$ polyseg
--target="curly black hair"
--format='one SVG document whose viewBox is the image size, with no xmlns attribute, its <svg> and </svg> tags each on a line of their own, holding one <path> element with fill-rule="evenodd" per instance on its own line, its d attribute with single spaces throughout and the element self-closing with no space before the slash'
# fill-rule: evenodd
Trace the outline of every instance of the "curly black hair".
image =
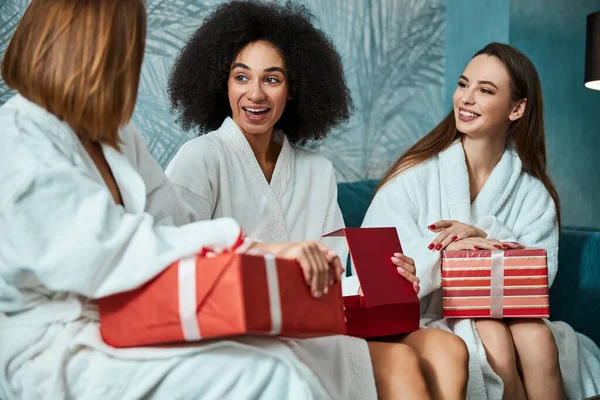
<svg viewBox="0 0 600 400">
<path fill-rule="evenodd" d="M 175 61 L 169 79 L 169 93 L 172 113 L 177 114 L 177 122 L 186 130 L 197 129 L 199 134 L 218 129 L 226 117 L 232 115 L 226 91 L 232 62 L 246 45 L 256 41 L 263 40 L 275 46 L 284 58 L 291 97 L 275 127 L 284 131 L 291 143 L 300 144 L 325 138 L 331 128 L 349 118 L 352 107 L 350 92 L 345 82 L 341 58 L 328 36 L 313 26 L 311 13 L 306 7 L 291 2 L 281 5 L 273 2 L 233 1 L 219 7 L 205 19 L 202 25 L 190 38 Z"/>
</svg>

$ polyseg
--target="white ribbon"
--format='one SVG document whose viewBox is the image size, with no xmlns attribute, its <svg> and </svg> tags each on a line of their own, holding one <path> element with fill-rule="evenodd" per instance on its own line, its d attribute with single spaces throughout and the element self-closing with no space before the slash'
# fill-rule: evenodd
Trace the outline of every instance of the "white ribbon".
<svg viewBox="0 0 600 400">
<path fill-rule="evenodd" d="M 499 319 L 503 318 L 504 283 L 504 250 L 491 250 L 491 281 L 490 304 L 490 318 L 495 318 Z"/>
<path fill-rule="evenodd" d="M 269 297 L 270 308 L 272 327 L 270 334 L 275 335 L 281 333 L 282 321 L 281 299 L 280 298 L 279 285 L 276 262 L 274 255 L 264 255 Z"/>
<path fill-rule="evenodd" d="M 193 341 L 200 340 L 201 336 L 197 318 L 196 278 L 197 280 L 196 255 L 179 261 L 178 274 L 179 291 L 178 295 L 179 307 L 180 323 L 185 341 Z M 282 323 L 282 315 L 276 259 L 273 255 L 264 255 L 271 319 L 272 322 L 270 334 L 275 335 L 281 333 Z"/>
<path fill-rule="evenodd" d="M 178 272 L 179 294 L 179 305 L 180 323 L 185 341 L 192 341 L 199 340 L 201 337 L 197 319 L 196 306 L 197 308 L 196 287 L 196 256 L 192 256 L 179 261 Z"/>
</svg>

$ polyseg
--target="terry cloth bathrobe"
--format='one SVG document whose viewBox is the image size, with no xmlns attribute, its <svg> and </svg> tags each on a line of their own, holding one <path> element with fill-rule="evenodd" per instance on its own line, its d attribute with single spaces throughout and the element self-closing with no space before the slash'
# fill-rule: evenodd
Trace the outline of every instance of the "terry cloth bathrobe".
<svg viewBox="0 0 600 400">
<path fill-rule="evenodd" d="M 241 238 L 241 229 L 233 219 L 227 218 L 175 227 L 167 206 L 176 200 L 166 178 L 143 144 L 141 136 L 130 125 L 121 131 L 121 153 L 103 144 L 102 149 L 121 192 L 124 206 L 116 205 L 91 159 L 69 127 L 37 105 L 17 95 L 0 108 L 0 287 L 0 399 L 175 399 L 316 399 L 373 398 L 375 390 L 367 345 L 364 341 L 342 336 L 306 340 L 248 337 L 237 340 L 216 340 L 184 346 L 120 349 L 111 348 L 102 341 L 99 333 L 97 308 L 94 299 L 134 288 L 150 280 L 175 260 L 194 254 L 203 246 L 231 247 Z"/>
<path fill-rule="evenodd" d="M 428 246 L 437 235 L 426 228 L 438 220 L 455 220 L 478 227 L 487 233 L 488 237 L 504 241 L 516 241 L 529 247 L 539 247 L 547 250 L 549 282 L 551 286 L 557 273 L 558 231 L 554 203 L 541 182 L 524 171 L 519 157 L 514 149 L 508 148 L 473 203 L 471 205 L 468 175 L 462 143 L 458 140 L 447 149 L 436 156 L 405 171 L 387 184 L 376 194 L 363 222 L 364 227 L 396 226 L 404 252 L 415 260 L 417 275 L 421 281 L 421 326 L 441 328 L 459 335 L 467 344 L 470 352 L 468 395 L 470 399 L 501 399 L 504 386 L 487 361 L 484 348 L 472 319 L 446 319 L 442 318 L 441 252 L 428 250 Z M 566 323 L 545 321 L 553 334 L 559 349 L 561 369 L 568 399 L 579 399 L 600 393 L 600 350 L 589 338 L 577 333 Z"/>
<path fill-rule="evenodd" d="M 174 188 L 187 205 L 186 214 L 191 221 L 228 217 L 236 219 L 247 234 L 263 242 L 289 242 L 305 240 L 319 240 L 336 251 L 342 260 L 346 260 L 348 250 L 344 238 L 327 238 L 321 239 L 323 235 L 344 227 L 343 217 L 337 202 L 337 187 L 333 166 L 329 160 L 313 152 L 291 146 L 283 132 L 275 130 L 275 140 L 282 146 L 270 183 L 266 179 L 246 138 L 233 120 L 227 117 L 219 129 L 185 143 L 167 167 L 166 173 Z"/>
</svg>

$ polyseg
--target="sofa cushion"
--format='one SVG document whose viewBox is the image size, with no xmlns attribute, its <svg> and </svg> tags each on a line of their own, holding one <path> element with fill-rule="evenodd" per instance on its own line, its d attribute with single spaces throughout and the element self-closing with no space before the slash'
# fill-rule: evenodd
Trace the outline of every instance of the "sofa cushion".
<svg viewBox="0 0 600 400">
<path fill-rule="evenodd" d="M 577 331 L 593 339 L 595 343 L 600 344 L 600 232 L 571 229 L 563 229 L 560 236 L 559 251 L 559 268 L 558 273 L 550 292 L 550 319 L 554 321 L 564 321 L 568 323 Z"/>
<path fill-rule="evenodd" d="M 373 196 L 374 191 L 380 180 L 363 180 L 354 182 L 344 182 L 338 184 L 338 203 L 341 209 L 346 227 L 360 227 Z"/>
</svg>

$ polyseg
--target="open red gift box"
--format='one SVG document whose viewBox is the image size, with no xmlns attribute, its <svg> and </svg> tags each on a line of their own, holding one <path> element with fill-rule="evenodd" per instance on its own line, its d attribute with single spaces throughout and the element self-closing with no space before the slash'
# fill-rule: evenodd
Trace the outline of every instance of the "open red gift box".
<svg viewBox="0 0 600 400">
<path fill-rule="evenodd" d="M 313 297 L 296 261 L 265 256 L 247 255 L 230 253 L 212 257 L 195 256 L 175 262 L 153 280 L 141 287 L 134 290 L 99 299 L 100 329 L 104 341 L 114 347 L 129 347 L 191 341 L 238 335 L 267 335 L 305 338 L 345 333 L 345 326 L 341 286 L 339 282 L 330 287 L 328 293 L 318 299 Z"/>
<path fill-rule="evenodd" d="M 420 303 L 411 283 L 398 273 L 396 267 L 391 260 L 393 254 L 402 252 L 396 229 L 392 227 L 382 228 L 351 228 L 341 229 L 326 235 L 326 237 L 345 236 L 350 252 L 355 272 L 359 279 L 363 295 L 344 296 L 347 335 L 364 338 L 368 338 L 408 333 L 419 329 L 420 315 Z"/>
</svg>

